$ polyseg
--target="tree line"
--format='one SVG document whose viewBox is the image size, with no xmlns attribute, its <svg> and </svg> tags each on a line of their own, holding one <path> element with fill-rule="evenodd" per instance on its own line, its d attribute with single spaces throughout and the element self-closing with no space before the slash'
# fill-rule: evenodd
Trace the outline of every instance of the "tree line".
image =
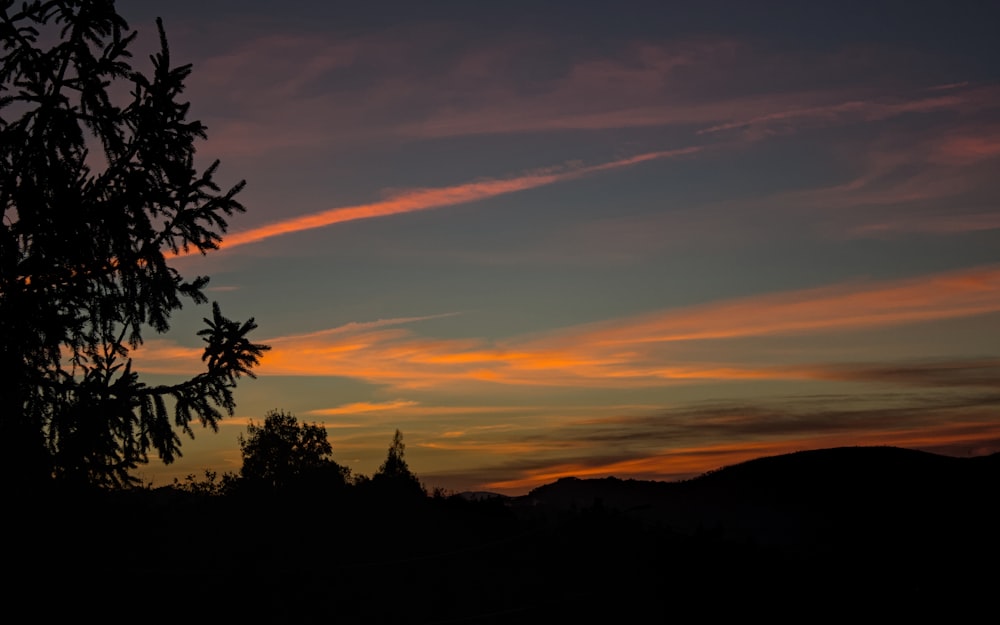
<svg viewBox="0 0 1000 625">
<path fill-rule="evenodd" d="M 261 423 L 249 422 L 246 432 L 238 438 L 243 463 L 238 473 L 206 471 L 203 478 L 191 473 L 183 480 L 174 479 L 172 488 L 200 495 L 263 494 L 281 494 L 319 496 L 353 488 L 399 498 L 419 498 L 427 495 L 426 489 L 409 467 L 406 458 L 402 431 L 396 430 L 384 461 L 372 475 L 354 474 L 350 468 L 335 462 L 326 429 L 317 423 L 300 423 L 292 413 L 272 409 Z"/>
</svg>

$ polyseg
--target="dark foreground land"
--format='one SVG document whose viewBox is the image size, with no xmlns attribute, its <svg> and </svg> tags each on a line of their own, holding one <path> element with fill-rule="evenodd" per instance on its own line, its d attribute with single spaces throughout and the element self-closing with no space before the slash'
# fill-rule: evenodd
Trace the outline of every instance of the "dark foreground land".
<svg viewBox="0 0 1000 625">
<path fill-rule="evenodd" d="M 840 448 L 755 460 L 681 483 L 567 479 L 539 488 L 523 498 L 471 501 L 462 497 L 395 498 L 351 490 L 292 496 L 201 496 L 171 488 L 85 495 L 51 494 L 5 507 L 8 532 L 3 561 L 5 614 L 31 621 L 309 623 L 523 623 L 715 621 L 724 618 L 810 621 L 832 615 L 868 620 L 945 615 L 950 622 L 994 617 L 1000 590 L 997 497 L 1000 480 L 1000 456 L 959 459 L 894 448 Z"/>
</svg>

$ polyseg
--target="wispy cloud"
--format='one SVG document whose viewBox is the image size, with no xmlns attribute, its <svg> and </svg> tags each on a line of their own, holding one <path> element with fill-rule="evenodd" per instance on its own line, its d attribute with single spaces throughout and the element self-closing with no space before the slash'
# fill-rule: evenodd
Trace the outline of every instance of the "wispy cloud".
<svg viewBox="0 0 1000 625">
<path fill-rule="evenodd" d="M 579 227 L 577 234 L 600 247 L 602 232 L 614 232 L 613 244 L 625 240 L 630 248 L 648 249 L 660 244 L 662 249 L 673 249 L 695 240 L 700 245 L 721 240 L 725 245 L 756 245 L 787 234 L 787 230 L 775 229 L 772 224 L 797 224 L 806 235 L 834 238 L 905 237 L 909 235 L 954 235 L 998 229 L 1000 217 L 995 209 L 1000 191 L 994 171 L 1000 159 L 1000 129 L 989 118 L 1000 110 L 1000 88 L 988 87 L 961 87 L 952 100 L 901 100 L 891 103 L 860 101 L 792 110 L 716 128 L 712 134 L 726 134 L 723 129 L 758 128 L 746 136 L 738 134 L 732 147 L 766 138 L 773 131 L 785 134 L 813 132 L 825 147 L 832 164 L 823 177 L 795 189 L 782 188 L 783 181 L 775 181 L 775 192 L 754 191 L 706 204 L 697 204 L 654 215 L 615 217 Z M 878 122 L 880 116 L 924 114 L 919 125 L 910 123 L 904 133 L 891 123 L 872 123 L 864 133 L 830 133 L 830 128 L 857 122 Z M 662 243 L 655 237 L 662 231 L 675 234 Z M 713 152 L 720 153 L 725 146 L 714 145 Z"/>
<path fill-rule="evenodd" d="M 956 234 L 1000 229 L 1000 206 L 991 212 L 943 215 L 917 216 L 902 217 L 869 222 L 849 229 L 849 233 L 853 236 L 861 238 L 872 238 L 903 234 Z"/>
<path fill-rule="evenodd" d="M 408 139 L 512 132 L 629 127 L 692 122 L 707 123 L 728 118 L 731 110 L 766 111 L 750 97 L 718 107 L 703 101 L 669 101 L 690 91 L 689 82 L 676 79 L 678 71 L 729 62 L 738 43 L 722 40 L 683 41 L 667 45 L 626 42 L 606 56 L 561 59 L 551 38 L 524 33 L 516 40 L 473 40 L 447 27 L 424 24 L 380 32 L 335 38 L 275 33 L 263 35 L 199 64 L 192 83 L 196 102 L 208 102 L 211 150 L 236 155 L 263 155 L 291 148 L 311 148 L 396 135 Z M 526 86 L 526 76 L 515 69 L 545 57 L 549 66 Z M 354 75 L 378 76 L 378 80 L 358 82 Z"/>
<path fill-rule="evenodd" d="M 1000 268 L 988 266 L 894 281 L 862 282 L 744 298 L 673 311 L 665 311 L 630 319 L 628 323 L 599 324 L 582 332 L 591 344 L 622 345 L 657 342 L 716 339 L 882 326 L 976 315 L 1000 310 Z"/>
<path fill-rule="evenodd" d="M 827 334 L 967 317 L 1000 312 L 1000 268 L 988 266 L 893 281 L 863 281 L 818 288 L 754 296 L 576 326 L 542 335 L 493 341 L 424 337 L 403 326 L 428 317 L 387 320 L 267 339 L 273 349 L 265 355 L 259 373 L 266 375 L 339 376 L 399 388 L 447 387 L 458 383 L 621 388 L 658 386 L 713 380 L 773 380 L 790 379 L 882 381 L 982 379 L 997 370 L 993 359 L 955 365 L 922 365 L 916 368 L 899 365 L 842 367 L 813 363 L 773 365 L 748 364 L 737 361 L 702 361 L 681 354 L 676 348 L 690 343 L 759 337 Z M 159 341 L 147 343 L 137 354 L 146 371 L 173 372 L 197 370 L 199 351 Z"/>
<path fill-rule="evenodd" d="M 821 122 L 826 123 L 841 122 L 847 119 L 853 119 L 863 121 L 876 121 L 909 113 L 925 113 L 954 109 L 964 104 L 965 100 L 957 94 L 912 99 L 886 100 L 854 100 L 816 106 L 778 111 L 755 117 L 731 121 L 700 130 L 697 134 L 710 134 L 729 130 L 744 129 L 760 126 L 779 126 L 800 125 Z"/>
<path fill-rule="evenodd" d="M 229 249 L 288 234 L 364 219 L 369 219 L 463 204 L 576 179 L 604 172 L 628 167 L 651 161 L 694 154 L 702 149 L 698 145 L 679 149 L 644 153 L 631 157 L 589 166 L 576 164 L 533 171 L 519 176 L 500 179 L 487 179 L 446 187 L 408 190 L 378 202 L 337 208 L 283 220 L 249 230 L 227 234 L 221 245 L 222 249 Z"/>
<path fill-rule="evenodd" d="M 306 413 L 307 414 L 318 416 L 351 416 L 366 413 L 390 411 L 416 406 L 418 402 L 403 400 L 396 400 L 385 402 L 355 402 L 331 408 L 327 408 L 311 410 Z"/>
<path fill-rule="evenodd" d="M 270 32 L 200 64 L 192 79 L 196 102 L 210 102 L 211 150 L 236 155 L 266 155 L 285 148 L 310 148 L 378 137 L 431 138 L 477 135 L 670 126 L 699 126 L 706 135 L 731 130 L 759 133 L 806 124 L 881 120 L 904 114 L 967 107 L 982 89 L 964 82 L 902 95 L 859 86 L 833 91 L 802 88 L 815 75 L 873 75 L 870 57 L 888 52 L 869 48 L 864 55 L 846 54 L 794 59 L 732 39 L 703 37 L 673 41 L 622 41 L 598 54 L 569 55 L 551 37 L 520 33 L 518 38 L 474 40 L 445 27 L 425 24 L 384 32 L 334 38 Z M 903 62 L 890 54 L 878 68 L 888 76 Z M 358 73 L 380 77 L 360 84 L 350 77 Z M 544 69 L 530 75 L 518 69 L 530 63 Z"/>
<path fill-rule="evenodd" d="M 544 386 L 631 388 L 716 380 L 842 380 L 902 383 L 914 381 L 980 384 L 997 369 L 992 360 L 906 365 L 827 365 L 805 362 L 795 365 L 750 365 L 734 361 L 704 361 L 697 358 L 698 351 L 677 348 L 699 342 L 775 336 L 832 334 L 1000 312 L 1000 269 L 989 266 L 893 281 L 848 283 L 827 287 L 755 296 L 583 325 L 541 335 L 493 341 L 423 337 L 404 327 L 361 325 L 269 339 L 273 349 L 265 357 L 259 373 L 266 375 L 343 376 L 399 388 L 448 387 L 457 383 Z M 177 362 L 175 353 L 168 351 L 166 363 Z"/>
<path fill-rule="evenodd" d="M 286 340 L 305 341 L 336 335 L 361 333 L 383 328 L 416 323 L 424 321 L 448 318 L 462 313 L 456 312 L 449 312 L 430 315 L 407 317 L 387 318 L 364 322 L 350 322 L 333 328 L 329 328 L 312 332 L 292 335 L 285 337 L 272 337 L 265 342 L 281 342 Z"/>
<path fill-rule="evenodd" d="M 1000 358 L 982 358 L 978 359 L 944 360 L 916 363 L 898 363 L 891 365 L 874 365 L 870 363 L 860 363 L 820 366 L 809 369 L 809 375 L 819 379 L 872 382 L 911 386 L 921 388 L 949 387 L 951 388 L 974 387 L 1000 389 Z"/>
</svg>

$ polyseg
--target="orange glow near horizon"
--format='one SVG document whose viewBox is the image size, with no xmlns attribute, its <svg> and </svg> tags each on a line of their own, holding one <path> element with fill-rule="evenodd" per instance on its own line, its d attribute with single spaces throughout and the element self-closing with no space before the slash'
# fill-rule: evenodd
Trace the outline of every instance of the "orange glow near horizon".
<svg viewBox="0 0 1000 625">
<path fill-rule="evenodd" d="M 846 285 L 747 298 L 568 328 L 545 336 L 491 343 L 469 339 L 422 339 L 405 330 L 362 332 L 343 339 L 351 345 L 364 344 L 343 361 L 335 344 L 318 344 L 289 337 L 273 340 L 274 350 L 267 355 L 260 371 L 265 374 L 337 375 L 404 387 L 430 387 L 464 380 L 528 386 L 582 386 L 635 387 L 704 380 L 806 379 L 835 380 L 839 372 L 821 365 L 750 366 L 733 363 L 676 362 L 658 345 L 678 341 L 718 340 L 758 336 L 854 330 L 968 316 L 1000 311 L 1000 269 L 988 267 L 897 281 Z"/>
<path fill-rule="evenodd" d="M 730 362 L 693 362 L 679 359 L 665 348 L 672 342 L 714 341 L 749 337 L 849 331 L 1000 312 L 1000 269 L 990 266 L 895 281 L 849 284 L 743 298 L 572 327 L 541 336 L 490 342 L 476 339 L 444 339 L 420 337 L 404 327 L 427 317 L 350 324 L 316 332 L 264 339 L 273 349 L 263 357 L 259 375 L 340 376 L 398 388 L 430 388 L 462 382 L 536 386 L 628 388 L 713 380 L 837 380 L 844 373 L 824 363 L 762 366 Z M 191 373 L 200 367 L 200 349 L 179 347 L 160 340 L 148 342 L 134 353 L 146 370 L 158 373 Z"/>
<path fill-rule="evenodd" d="M 590 478 L 611 477 L 671 481 L 687 479 L 718 469 L 762 457 L 792 453 L 805 450 L 852 446 L 896 446 L 917 449 L 939 448 L 975 445 L 987 440 L 985 454 L 1000 451 L 1000 424 L 961 421 L 929 429 L 871 431 L 858 434 L 840 434 L 802 439 L 776 439 L 735 444 L 709 444 L 702 446 L 666 450 L 660 454 L 598 464 L 568 463 L 556 461 L 542 468 L 522 471 L 520 477 L 483 483 L 482 488 L 523 493 L 565 477 Z"/>
</svg>

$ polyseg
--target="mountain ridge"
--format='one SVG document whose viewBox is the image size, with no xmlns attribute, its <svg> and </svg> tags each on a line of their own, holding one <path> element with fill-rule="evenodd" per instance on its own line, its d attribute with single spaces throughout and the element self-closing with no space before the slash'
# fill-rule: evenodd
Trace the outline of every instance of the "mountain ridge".
<svg viewBox="0 0 1000 625">
<path fill-rule="evenodd" d="M 941 542 L 991 531 L 988 519 L 994 518 L 989 496 L 1000 483 L 1000 453 L 987 456 L 960 458 L 905 448 L 856 446 L 804 451 L 758 458 L 717 469 L 687 480 L 673 482 L 616 478 L 565 478 L 536 488 L 514 501 L 516 506 L 557 514 L 561 511 L 601 508 L 684 534 L 713 531 L 728 539 L 798 549 L 836 550 L 844 545 L 875 540 L 901 548 L 913 537 L 935 535 Z"/>
</svg>

